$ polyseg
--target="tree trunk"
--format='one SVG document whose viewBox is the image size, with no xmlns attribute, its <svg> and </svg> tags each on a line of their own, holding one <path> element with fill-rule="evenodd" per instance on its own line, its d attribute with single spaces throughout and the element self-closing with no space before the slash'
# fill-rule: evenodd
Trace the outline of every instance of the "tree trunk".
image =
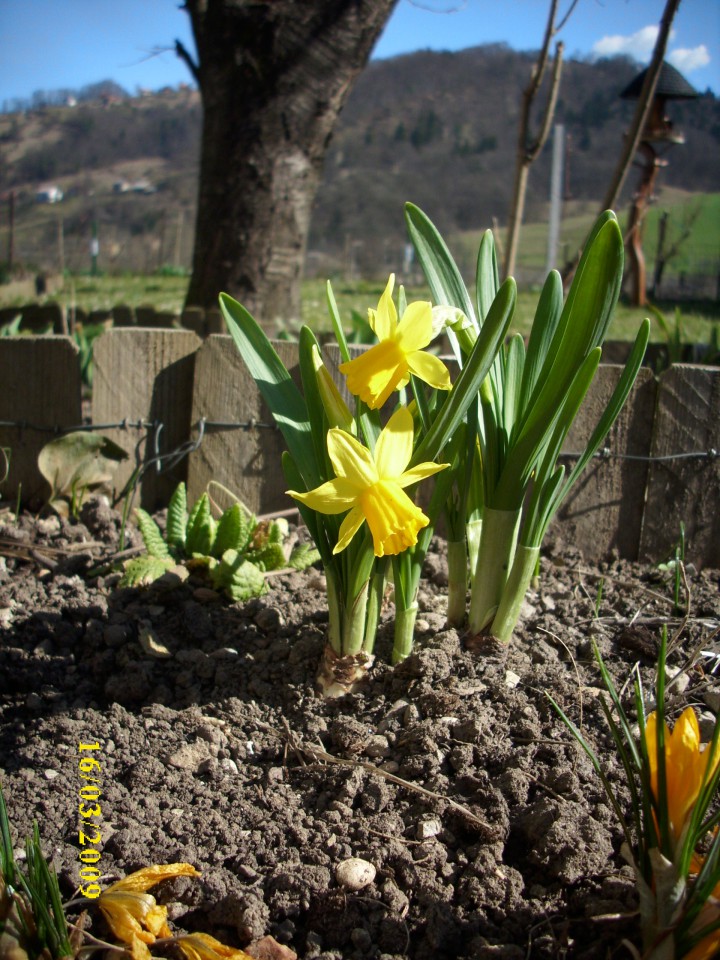
<svg viewBox="0 0 720 960">
<path fill-rule="evenodd" d="M 185 305 L 215 307 L 221 290 L 237 297 L 264 326 L 295 320 L 300 317 L 300 284 L 312 204 L 321 176 L 323 159 L 339 112 L 397 0 L 272 0 L 185 0 L 198 51 L 197 65 L 181 44 L 175 45 L 198 81 L 203 103 L 203 126 L 193 271 Z"/>
</svg>

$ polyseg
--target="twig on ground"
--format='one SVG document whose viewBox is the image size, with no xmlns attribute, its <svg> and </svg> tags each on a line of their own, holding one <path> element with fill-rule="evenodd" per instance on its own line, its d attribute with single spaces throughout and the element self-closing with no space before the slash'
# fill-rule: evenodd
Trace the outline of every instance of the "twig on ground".
<svg viewBox="0 0 720 960">
<path fill-rule="evenodd" d="M 354 761 L 336 757 L 328 753 L 322 748 L 299 742 L 288 726 L 286 734 L 291 738 L 290 743 L 294 750 L 302 752 L 317 761 L 330 763 L 350 768 L 360 768 L 400 786 L 430 798 L 447 804 L 462 815 L 485 831 L 494 832 L 492 826 L 472 812 L 469 808 L 449 798 L 419 785 L 415 784 L 370 763 L 359 761 Z"/>
</svg>

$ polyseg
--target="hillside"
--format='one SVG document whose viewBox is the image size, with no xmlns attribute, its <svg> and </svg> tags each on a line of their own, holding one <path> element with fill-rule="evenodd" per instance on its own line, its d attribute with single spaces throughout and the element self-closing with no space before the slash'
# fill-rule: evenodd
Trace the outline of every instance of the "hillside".
<svg viewBox="0 0 720 960">
<path fill-rule="evenodd" d="M 495 44 L 453 53 L 420 52 L 370 64 L 353 89 L 331 144 L 313 218 L 310 262 L 325 272 L 337 267 L 374 275 L 397 262 L 404 240 L 401 202 L 410 199 L 425 209 L 446 234 L 482 228 L 506 220 L 510 197 L 520 96 L 532 64 L 532 57 Z M 15 260 L 52 270 L 61 255 L 69 268 L 86 267 L 93 223 L 97 224 L 103 270 L 154 269 L 165 264 L 187 266 L 190 260 L 201 111 L 198 93 L 187 88 L 138 98 L 111 98 L 0 116 L 0 197 L 15 191 Z M 617 95 L 640 68 L 624 58 L 596 62 L 566 62 L 556 117 L 570 135 L 566 189 L 576 202 L 597 200 L 606 187 L 634 106 Z M 695 101 L 671 104 L 670 114 L 688 142 L 670 151 L 668 168 L 661 175 L 662 185 L 693 192 L 719 191 L 720 104 L 709 92 Z M 540 219 L 545 215 L 551 150 L 547 147 L 531 172 L 526 220 Z M 66 194 L 61 204 L 37 205 L 37 189 L 52 182 Z M 0 250 L 7 251 L 7 215 L 0 222 Z M 118 187 L 147 183 L 144 193 Z"/>
</svg>

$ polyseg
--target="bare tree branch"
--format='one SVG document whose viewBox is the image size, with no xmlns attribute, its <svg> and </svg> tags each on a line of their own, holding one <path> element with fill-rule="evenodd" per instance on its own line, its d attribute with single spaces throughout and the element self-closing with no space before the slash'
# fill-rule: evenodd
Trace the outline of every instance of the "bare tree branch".
<svg viewBox="0 0 720 960">
<path fill-rule="evenodd" d="M 611 209 L 615 204 L 624 184 L 634 156 L 637 150 L 651 107 L 658 79 L 663 63 L 670 31 L 674 17 L 680 4 L 680 0 L 667 0 L 660 24 L 658 35 L 650 64 L 647 71 L 631 126 L 625 140 L 624 148 L 602 204 L 602 210 Z"/>
<path fill-rule="evenodd" d="M 198 86 L 200 86 L 199 66 L 195 61 L 192 56 L 183 44 L 179 40 L 175 40 L 175 51 L 178 57 L 185 62 Z"/>
<path fill-rule="evenodd" d="M 508 226 L 507 242 L 503 273 L 506 278 L 514 272 L 527 188 L 530 167 L 537 158 L 545 143 L 552 125 L 559 91 L 564 47 L 562 43 L 557 43 L 552 76 L 544 113 L 539 132 L 534 141 L 530 143 L 529 132 L 532 107 L 541 85 L 548 63 L 550 43 L 559 30 L 555 25 L 559 0 L 551 0 L 543 41 L 527 87 L 523 92 L 517 145 L 514 192 Z M 565 23 L 578 0 L 572 0 L 570 7 L 561 23 Z"/>
</svg>

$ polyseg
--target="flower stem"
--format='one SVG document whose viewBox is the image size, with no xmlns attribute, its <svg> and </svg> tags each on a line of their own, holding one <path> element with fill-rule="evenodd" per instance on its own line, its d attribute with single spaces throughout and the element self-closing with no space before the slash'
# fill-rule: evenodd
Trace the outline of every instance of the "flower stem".
<svg viewBox="0 0 720 960">
<path fill-rule="evenodd" d="M 326 585 L 329 617 L 328 622 L 328 640 L 335 653 L 339 656 L 343 654 L 342 631 L 342 623 L 343 619 L 337 581 L 334 573 L 329 567 L 325 566 Z"/>
<path fill-rule="evenodd" d="M 385 574 L 385 564 L 379 562 L 371 578 L 365 620 L 364 638 L 362 648 L 364 652 L 369 654 L 373 653 L 384 592 L 386 579 Z"/>
<path fill-rule="evenodd" d="M 461 540 L 450 540 L 447 545 L 448 557 L 448 593 L 447 616 L 448 623 L 454 626 L 460 626 L 464 623 L 466 611 L 467 589 L 467 544 L 465 539 Z"/>
<path fill-rule="evenodd" d="M 488 627 L 497 611 L 514 558 L 521 512 L 520 510 L 498 510 L 485 506 L 483 517 L 481 537 L 476 568 L 472 578 L 469 620 L 470 633 L 478 634 Z"/>
<path fill-rule="evenodd" d="M 362 586 L 359 592 L 354 599 L 351 606 L 346 609 L 342 632 L 343 636 L 342 655 L 347 656 L 354 656 L 363 650 L 365 637 L 369 586 L 369 579 Z"/>
<path fill-rule="evenodd" d="M 510 642 L 515 627 L 519 618 L 521 606 L 535 571 L 540 548 L 519 545 L 516 550 L 510 574 L 502 592 L 501 600 L 490 631 L 494 637 L 506 644 Z"/>
<path fill-rule="evenodd" d="M 417 602 L 413 602 L 408 607 L 396 610 L 394 637 L 394 643 L 392 655 L 392 664 L 394 665 L 406 659 L 412 651 L 414 636 L 414 630 L 418 609 Z"/>
<path fill-rule="evenodd" d="M 468 568 L 472 576 L 476 570 L 482 530 L 482 519 L 469 521 L 466 525 L 466 532 L 468 563 Z"/>
</svg>

